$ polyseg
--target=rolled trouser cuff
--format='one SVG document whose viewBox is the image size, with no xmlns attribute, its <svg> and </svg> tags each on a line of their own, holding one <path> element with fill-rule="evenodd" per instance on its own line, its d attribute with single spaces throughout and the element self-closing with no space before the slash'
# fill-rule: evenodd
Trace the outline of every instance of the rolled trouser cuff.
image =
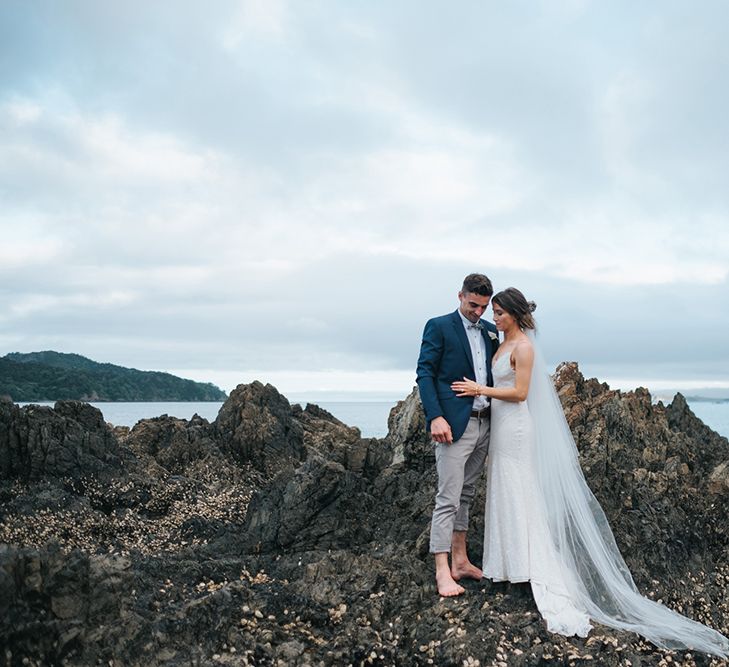
<svg viewBox="0 0 729 667">
<path fill-rule="evenodd" d="M 455 514 L 453 531 L 466 532 L 469 526 L 470 511 L 470 505 L 471 497 L 465 498 L 462 495 L 461 502 Z"/>
</svg>

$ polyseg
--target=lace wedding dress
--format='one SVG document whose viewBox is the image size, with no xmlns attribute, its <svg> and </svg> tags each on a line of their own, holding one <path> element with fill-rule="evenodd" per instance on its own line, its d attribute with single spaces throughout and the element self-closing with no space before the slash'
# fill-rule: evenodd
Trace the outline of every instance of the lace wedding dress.
<svg viewBox="0 0 729 667">
<path fill-rule="evenodd" d="M 720 633 L 641 595 L 620 553 L 604 513 L 583 477 L 576 447 L 560 403 L 533 333 L 527 332 L 536 352 L 527 400 L 523 402 L 492 400 L 491 439 L 488 459 L 483 571 L 487 578 L 517 582 L 530 581 L 537 606 L 550 631 L 566 635 L 586 635 L 591 628 L 590 620 L 612 627 L 638 633 L 660 647 L 681 650 L 692 649 L 723 657 L 729 656 L 729 640 Z M 510 354 L 502 349 L 492 367 L 495 387 L 514 387 L 516 375 L 510 364 Z"/>
<path fill-rule="evenodd" d="M 566 579 L 570 576 L 564 569 L 549 536 L 549 530 L 539 487 L 536 466 L 534 428 L 527 402 L 513 402 L 494 399 L 492 403 L 491 432 L 488 462 L 483 573 L 494 581 L 530 582 L 537 606 L 550 631 L 566 635 L 587 636 L 591 626 L 586 612 L 575 605 L 570 595 Z M 515 373 L 510 364 L 510 352 L 500 354 L 492 367 L 494 387 L 514 387 Z"/>
</svg>

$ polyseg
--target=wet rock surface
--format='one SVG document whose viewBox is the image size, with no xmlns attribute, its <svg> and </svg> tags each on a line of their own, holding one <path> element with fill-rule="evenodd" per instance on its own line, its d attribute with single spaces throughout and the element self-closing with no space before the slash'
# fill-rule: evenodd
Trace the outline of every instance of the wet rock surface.
<svg viewBox="0 0 729 667">
<path fill-rule="evenodd" d="M 0 479 L 38 480 L 50 477 L 79 476 L 90 474 L 100 477 L 113 475 L 121 466 L 117 442 L 98 409 L 79 401 L 58 401 L 53 409 L 45 406 L 31 405 L 22 409 L 8 400 L 0 400 Z"/>
<path fill-rule="evenodd" d="M 250 462 L 259 470 L 270 473 L 304 458 L 303 431 L 301 424 L 293 418 L 292 409 L 287 399 L 272 386 L 255 382 L 248 385 L 239 385 L 231 394 L 230 398 L 222 406 L 214 425 L 215 436 L 222 448 L 233 456 L 238 462 Z"/>
<path fill-rule="evenodd" d="M 132 429 L 110 428 L 89 405 L 60 402 L 53 410 L 0 402 L 0 657 L 7 665 L 588 665 L 720 664 L 701 654 L 663 652 L 634 635 L 597 626 L 586 640 L 549 635 L 537 612 L 528 586 L 466 581 L 467 594 L 455 599 L 439 599 L 433 581 L 428 532 L 436 481 L 432 455 L 416 390 L 392 410 L 387 439 L 367 439 L 317 406 L 294 407 L 271 386 L 254 383 L 236 388 L 212 424 L 197 416 L 188 421 L 165 416 L 140 422 Z M 700 423 L 679 394 L 669 406 L 653 405 L 646 390 L 622 393 L 582 376 L 575 364 L 563 364 L 554 377 L 589 483 L 603 506 L 640 590 L 726 633 L 729 620 L 727 589 L 729 542 L 727 535 L 729 442 Z M 480 562 L 485 478 L 475 501 L 469 544 L 472 561 Z"/>
</svg>

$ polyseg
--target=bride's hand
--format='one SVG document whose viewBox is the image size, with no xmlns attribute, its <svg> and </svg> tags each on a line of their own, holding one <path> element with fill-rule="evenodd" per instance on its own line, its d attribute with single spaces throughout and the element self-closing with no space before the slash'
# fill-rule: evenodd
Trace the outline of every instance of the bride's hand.
<svg viewBox="0 0 729 667">
<path fill-rule="evenodd" d="M 456 381 L 451 384 L 451 388 L 459 397 L 466 396 L 476 396 L 480 395 L 481 386 L 474 381 L 464 377 L 463 381 Z"/>
</svg>

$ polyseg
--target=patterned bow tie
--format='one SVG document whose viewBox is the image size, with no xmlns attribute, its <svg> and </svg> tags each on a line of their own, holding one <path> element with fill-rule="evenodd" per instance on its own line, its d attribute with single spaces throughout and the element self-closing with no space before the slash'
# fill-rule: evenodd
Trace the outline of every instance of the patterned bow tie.
<svg viewBox="0 0 729 667">
<path fill-rule="evenodd" d="M 476 329 L 480 331 L 483 330 L 483 325 L 481 322 L 477 322 L 468 325 L 468 329 Z"/>
</svg>

